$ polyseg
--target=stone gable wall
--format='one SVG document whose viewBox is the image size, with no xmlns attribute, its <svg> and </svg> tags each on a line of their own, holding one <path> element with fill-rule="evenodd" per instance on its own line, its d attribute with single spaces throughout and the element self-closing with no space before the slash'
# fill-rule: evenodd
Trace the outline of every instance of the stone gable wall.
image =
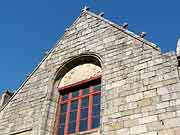
<svg viewBox="0 0 180 135">
<path fill-rule="evenodd" d="M 136 39 L 130 35 L 97 17 L 85 12 L 83 12 L 78 20 L 66 32 L 58 44 L 25 83 L 0 113 L 0 135 L 5 135 L 18 134 L 21 130 L 21 134 L 36 135 L 53 135 L 56 112 L 57 107 L 58 93 L 56 89 L 56 78 L 57 74 L 62 74 L 59 70 L 66 62 L 74 58 L 85 55 L 94 56 L 98 56 L 100 59 L 102 70 L 102 80 L 101 121 L 100 134 L 105 135 L 179 135 L 180 129 L 180 86 L 179 75 L 177 65 L 177 57 L 172 53 L 163 54 L 157 49 L 156 49 L 143 40 Z"/>
</svg>

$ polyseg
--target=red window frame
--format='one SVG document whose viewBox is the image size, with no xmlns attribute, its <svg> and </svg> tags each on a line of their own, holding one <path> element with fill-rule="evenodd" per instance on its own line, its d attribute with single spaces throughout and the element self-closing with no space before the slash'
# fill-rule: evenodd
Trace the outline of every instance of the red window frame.
<svg viewBox="0 0 180 135">
<path fill-rule="evenodd" d="M 93 96 L 97 95 L 101 95 L 101 90 L 95 91 L 94 90 L 93 86 L 97 84 L 101 84 L 101 76 L 95 76 L 97 77 L 92 77 L 89 79 L 85 80 L 72 84 L 62 87 L 58 88 L 58 90 L 60 94 L 58 102 L 58 110 L 57 110 L 55 126 L 54 135 L 58 135 L 58 132 L 60 124 L 60 119 L 61 105 L 65 103 L 67 103 L 66 119 L 65 124 L 64 135 L 68 135 L 68 127 L 70 115 L 71 109 L 71 105 L 72 101 L 77 100 L 78 102 L 77 112 L 76 121 L 76 128 L 74 133 L 79 133 L 80 124 L 80 120 L 81 106 L 82 99 L 85 97 L 89 97 L 88 106 L 88 117 L 87 130 L 91 130 L 92 128 L 92 119 L 93 101 Z M 79 89 L 79 96 L 74 98 L 72 98 L 72 94 L 70 92 L 74 89 Z M 87 85 L 89 89 L 89 93 L 85 95 L 83 95 L 81 87 L 85 86 L 86 85 Z M 64 101 L 63 102 L 63 98 L 62 93 L 69 93 L 68 95 L 68 99 Z M 70 132 L 69 134 L 71 134 Z"/>
</svg>

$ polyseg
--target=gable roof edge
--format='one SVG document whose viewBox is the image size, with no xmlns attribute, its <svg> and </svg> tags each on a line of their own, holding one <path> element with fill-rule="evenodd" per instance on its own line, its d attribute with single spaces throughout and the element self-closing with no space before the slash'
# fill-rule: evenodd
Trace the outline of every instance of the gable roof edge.
<svg viewBox="0 0 180 135">
<path fill-rule="evenodd" d="M 65 32 L 55 44 L 43 58 L 39 63 L 29 75 L 22 83 L 20 86 L 14 93 L 7 103 L 3 105 L 0 109 L 0 112 L 3 110 L 14 97 L 21 89 L 26 83 L 30 78 L 36 71 L 45 60 L 53 51 L 59 44 L 62 38 L 63 38 L 65 34 Z M 82 11 L 81 13 L 69 27 L 69 28 L 75 24 L 81 16 L 82 15 Z M 65 31 L 66 33 L 66 30 Z"/>
<path fill-rule="evenodd" d="M 47 56 L 46 54 L 41 61 L 39 63 L 29 75 L 22 83 L 18 89 L 17 89 L 9 100 L 5 105 L 4 103 L 4 107 L 3 105 L 1 109 L 0 107 L 0 113 L 8 104 L 16 95 L 22 88 L 31 77 L 36 71 L 45 60 L 53 51 L 58 45 L 61 40 L 64 36 L 64 35 L 55 43 L 54 47 L 52 47 L 48 53 L 47 52 Z"/>
<path fill-rule="evenodd" d="M 105 22 L 118 29 L 132 37 L 144 43 L 145 43 L 154 49 L 158 51 L 160 51 L 160 48 L 155 44 L 143 38 L 142 38 L 136 34 L 126 29 L 125 29 L 121 26 L 103 17 L 101 17 L 101 16 L 94 13 L 90 11 L 86 10 L 82 12 L 87 13 L 88 13 L 88 14 L 101 20 Z"/>
</svg>

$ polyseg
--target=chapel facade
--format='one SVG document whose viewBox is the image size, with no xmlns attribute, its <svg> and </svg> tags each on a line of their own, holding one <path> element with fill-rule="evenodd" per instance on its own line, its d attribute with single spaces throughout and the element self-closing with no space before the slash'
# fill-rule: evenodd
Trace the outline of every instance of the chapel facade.
<svg viewBox="0 0 180 135">
<path fill-rule="evenodd" d="M 27 78 L 17 91 L 13 93 L 7 91 L 1 96 L 0 125 L 0 135 L 180 135 L 180 87 L 179 64 L 178 60 L 179 56 L 172 52 L 163 54 L 156 45 L 144 39 L 142 34 L 139 36 L 127 30 L 127 25 L 118 25 L 104 18 L 102 13 L 98 15 L 92 12 L 87 7 L 82 10 L 80 15 L 70 27 L 65 32 L 63 36 Z"/>
</svg>

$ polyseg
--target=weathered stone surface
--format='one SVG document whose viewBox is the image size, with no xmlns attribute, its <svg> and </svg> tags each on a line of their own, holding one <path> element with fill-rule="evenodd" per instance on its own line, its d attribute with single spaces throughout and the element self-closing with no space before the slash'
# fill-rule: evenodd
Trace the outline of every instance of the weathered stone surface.
<svg viewBox="0 0 180 135">
<path fill-rule="evenodd" d="M 141 125 L 137 126 L 130 128 L 130 132 L 132 135 L 137 134 L 139 134 L 147 132 L 147 129 L 145 125 Z"/>
<path fill-rule="evenodd" d="M 159 134 L 160 135 L 179 135 L 180 131 L 180 128 L 173 128 L 169 129 L 165 129 L 160 131 Z"/>
</svg>

